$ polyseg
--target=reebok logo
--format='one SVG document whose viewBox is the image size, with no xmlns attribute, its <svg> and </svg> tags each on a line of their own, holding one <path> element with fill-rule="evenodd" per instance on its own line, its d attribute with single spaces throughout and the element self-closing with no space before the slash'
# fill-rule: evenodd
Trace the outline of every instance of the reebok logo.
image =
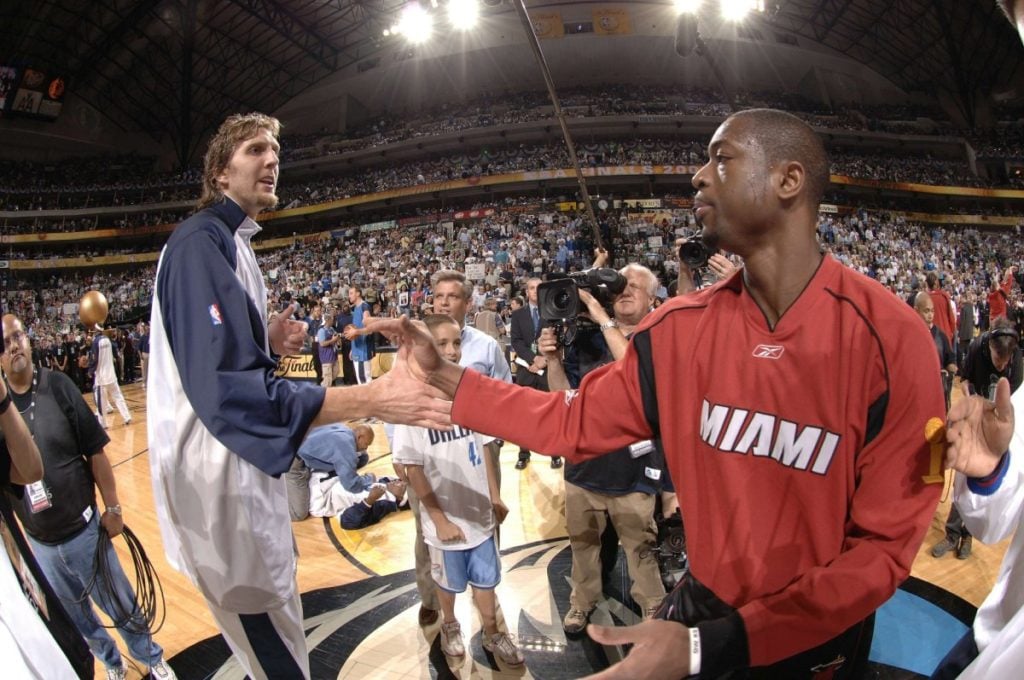
<svg viewBox="0 0 1024 680">
<path fill-rule="evenodd" d="M 784 347 L 771 345 L 758 344 L 751 355 L 757 358 L 763 358 L 776 360 L 780 358 L 784 352 Z"/>
</svg>

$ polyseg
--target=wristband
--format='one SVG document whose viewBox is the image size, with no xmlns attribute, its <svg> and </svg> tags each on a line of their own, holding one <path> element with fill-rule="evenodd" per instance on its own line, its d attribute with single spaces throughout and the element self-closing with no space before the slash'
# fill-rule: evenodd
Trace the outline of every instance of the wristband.
<svg viewBox="0 0 1024 680">
<path fill-rule="evenodd" d="M 122 515 L 122 510 L 120 505 L 107 506 L 104 514 L 109 513 L 114 514 L 120 516 Z"/>
<path fill-rule="evenodd" d="M 5 413 L 11 405 L 12 401 L 10 390 L 8 389 L 4 397 L 0 402 L 0 414 Z"/>
<path fill-rule="evenodd" d="M 690 664 L 689 675 L 696 676 L 700 674 L 701 666 L 701 650 L 700 631 L 696 626 L 688 629 L 690 636 L 690 643 L 689 647 L 690 659 Z"/>
</svg>

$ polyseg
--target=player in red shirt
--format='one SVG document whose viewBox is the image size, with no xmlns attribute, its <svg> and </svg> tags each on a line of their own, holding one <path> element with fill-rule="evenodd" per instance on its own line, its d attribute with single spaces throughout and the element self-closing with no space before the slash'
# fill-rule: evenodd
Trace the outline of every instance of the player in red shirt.
<svg viewBox="0 0 1024 680">
<path fill-rule="evenodd" d="M 605 644 L 633 644 L 630 655 L 597 678 L 679 678 L 692 674 L 711 677 L 754 666 L 767 677 L 808 677 L 826 671 L 838 678 L 855 674 L 868 655 L 875 611 L 907 577 L 941 492 L 941 444 L 944 409 L 938 361 L 930 336 L 912 309 L 874 282 L 822 254 L 816 239 L 817 208 L 829 181 L 827 157 L 819 137 L 801 120 L 780 111 L 752 110 L 733 115 L 716 131 L 709 148 L 710 160 L 694 177 L 696 214 L 708 246 L 740 254 L 746 265 L 715 287 L 669 301 L 648 316 L 635 332 L 625 357 L 588 375 L 579 390 L 546 394 L 497 383 L 439 360 L 428 334 L 405 319 L 381 326 L 400 337 L 404 371 L 454 395 L 453 422 L 577 462 L 636 441 L 660 436 L 682 508 L 692 571 L 666 599 L 654 620 L 623 628 L 588 627 L 592 639 Z M 525 431 L 515 425 L 524 421 L 536 424 Z M 486 398 L 492 409 L 474 408 Z"/>
</svg>

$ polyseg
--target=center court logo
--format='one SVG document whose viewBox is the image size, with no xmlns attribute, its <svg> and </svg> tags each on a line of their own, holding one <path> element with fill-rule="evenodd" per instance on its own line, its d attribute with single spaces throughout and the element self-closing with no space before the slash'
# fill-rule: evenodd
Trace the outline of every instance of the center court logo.
<svg viewBox="0 0 1024 680">
<path fill-rule="evenodd" d="M 784 352 L 784 347 L 782 346 L 759 344 L 754 348 L 752 355 L 757 358 L 763 358 L 776 360 L 780 358 Z"/>
</svg>

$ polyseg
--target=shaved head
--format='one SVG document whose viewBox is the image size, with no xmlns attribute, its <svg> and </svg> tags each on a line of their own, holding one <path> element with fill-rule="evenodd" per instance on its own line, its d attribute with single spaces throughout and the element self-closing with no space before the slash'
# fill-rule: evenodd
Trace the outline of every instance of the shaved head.
<svg viewBox="0 0 1024 680">
<path fill-rule="evenodd" d="M 375 438 L 375 434 L 372 428 L 364 424 L 359 424 L 352 428 L 356 438 L 356 442 L 357 450 L 364 451 L 371 445 Z"/>
<path fill-rule="evenodd" d="M 809 125 L 794 115 L 774 109 L 750 109 L 734 114 L 729 118 L 744 122 L 748 131 L 765 154 L 765 159 L 773 168 L 788 162 L 797 162 L 804 168 L 805 174 L 806 195 L 815 207 L 821 203 L 830 181 L 829 161 L 823 142 Z"/>
</svg>

